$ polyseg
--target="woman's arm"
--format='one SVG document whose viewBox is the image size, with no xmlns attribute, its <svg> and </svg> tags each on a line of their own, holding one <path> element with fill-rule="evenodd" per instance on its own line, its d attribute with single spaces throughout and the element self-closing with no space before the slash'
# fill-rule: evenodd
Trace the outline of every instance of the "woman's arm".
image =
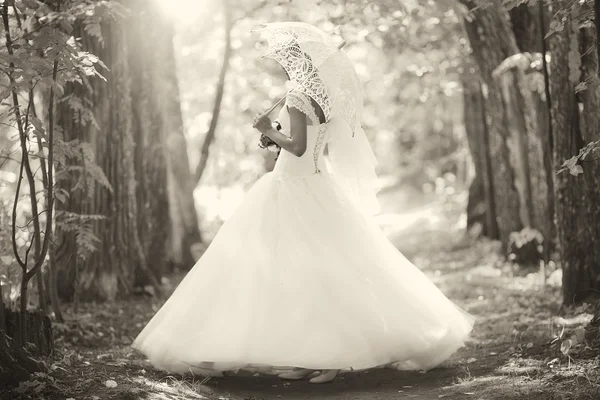
<svg viewBox="0 0 600 400">
<path fill-rule="evenodd" d="M 299 157 L 300 157 L 306 152 L 307 146 L 307 128 L 306 115 L 294 107 L 288 107 L 290 119 L 290 137 L 288 137 L 273 128 L 271 120 L 266 116 L 258 116 L 253 125 L 256 129 L 270 138 L 283 149 Z"/>
</svg>

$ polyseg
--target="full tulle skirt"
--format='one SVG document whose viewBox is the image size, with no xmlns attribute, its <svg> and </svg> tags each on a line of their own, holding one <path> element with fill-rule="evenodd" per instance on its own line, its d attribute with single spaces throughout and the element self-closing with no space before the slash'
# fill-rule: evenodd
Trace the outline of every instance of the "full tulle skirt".
<svg viewBox="0 0 600 400">
<path fill-rule="evenodd" d="M 290 368 L 359 370 L 389 365 L 399 369 L 426 370 L 439 365 L 463 345 L 473 326 L 473 318 L 454 304 L 416 267 L 395 248 L 375 223 L 350 202 L 325 173 L 299 177 L 272 172 L 262 177 L 247 194 L 242 204 L 223 225 L 205 253 L 133 343 L 133 347 L 144 353 L 156 367 L 176 373 L 249 369 L 275 373 Z"/>
</svg>

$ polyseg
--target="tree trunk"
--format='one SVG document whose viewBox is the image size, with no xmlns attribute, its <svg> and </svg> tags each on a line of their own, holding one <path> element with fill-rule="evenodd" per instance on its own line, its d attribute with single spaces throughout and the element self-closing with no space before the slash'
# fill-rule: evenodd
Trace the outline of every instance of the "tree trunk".
<svg viewBox="0 0 600 400">
<path fill-rule="evenodd" d="M 523 227 L 519 213 L 520 204 L 515 182 L 515 173 L 510 160 L 510 134 L 506 125 L 501 89 L 492 74 L 496 67 L 509 56 L 518 53 L 518 49 L 512 33 L 506 12 L 502 11 L 498 1 L 494 1 L 494 6 L 483 10 L 479 8 L 473 12 L 474 19 L 465 22 L 466 29 L 473 51 L 473 55 L 479 67 L 484 84 L 484 106 L 486 118 L 486 123 L 489 134 L 489 142 L 494 199 L 499 236 L 504 245 L 508 243 L 510 232 L 519 231 Z M 473 8 L 476 4 L 467 0 L 461 0 L 468 8 Z"/>
<path fill-rule="evenodd" d="M 50 302 L 56 321 L 63 324 L 64 320 L 62 313 L 57 283 L 57 266 L 55 258 L 56 258 L 56 254 L 54 250 L 55 245 L 51 244 L 48 253 L 48 262 L 47 266 L 48 270 L 48 280 L 47 284 Z"/>
<path fill-rule="evenodd" d="M 54 347 L 51 319 L 42 311 L 31 312 L 29 311 L 25 314 L 27 330 L 25 336 L 25 342 L 33 345 L 33 347 L 29 346 L 24 346 L 29 349 L 32 354 L 36 356 L 48 356 L 53 353 Z M 8 310 L 5 317 L 6 328 L 5 333 L 15 340 L 20 335 L 19 324 L 20 312 L 16 311 Z"/>
<path fill-rule="evenodd" d="M 31 355 L 27 349 L 23 347 L 15 346 L 12 339 L 2 331 L 0 331 L 0 388 L 7 388 L 18 385 L 21 382 L 27 381 L 33 373 L 40 372 L 47 372 L 47 368 L 43 362 L 35 360 Z"/>
<path fill-rule="evenodd" d="M 579 277 L 584 282 L 580 282 L 578 290 L 583 300 L 590 296 L 599 297 L 600 289 L 600 247 L 596 244 L 600 242 L 600 164 L 596 161 L 583 163 L 583 174 L 586 192 L 584 205 L 586 209 L 586 223 L 587 233 L 580 238 L 589 244 L 589 249 L 585 254 L 587 261 L 587 268 L 586 275 Z M 581 131 L 584 144 L 600 139 L 600 88 L 600 80 L 598 74 L 598 56 L 595 50 L 596 40 L 596 35 L 593 28 L 581 28 L 578 36 L 579 44 L 579 54 L 581 55 L 580 82 L 586 82 L 587 88 L 578 94 L 583 105 L 581 112 Z"/>
<path fill-rule="evenodd" d="M 520 75 L 515 67 L 497 77 L 502 94 L 503 105 L 505 114 L 505 125 L 508 130 L 510 137 L 509 142 L 513 145 L 509 147 L 514 171 L 515 186 L 519 195 L 520 205 L 519 211 L 521 220 L 525 226 L 533 227 L 533 206 L 531 176 L 529 164 L 528 145 L 528 134 L 527 117 L 525 109 L 525 102 L 518 89 Z"/>
<path fill-rule="evenodd" d="M 136 271 L 135 287 L 145 287 L 159 281 L 166 271 L 170 233 L 169 187 L 167 180 L 167 123 L 162 98 L 165 94 L 162 88 L 162 68 L 160 64 L 166 57 L 163 43 L 171 37 L 165 37 L 165 21 L 149 1 L 142 0 L 130 0 L 125 4 L 136 13 L 126 21 L 128 28 L 125 33 L 128 41 L 128 66 L 130 70 L 126 79 L 130 79 L 131 95 L 133 144 L 135 151 L 135 172 L 137 208 L 137 222 L 142 255 L 148 260 L 147 267 L 149 274 L 141 270 Z"/>
<path fill-rule="evenodd" d="M 597 349 L 600 348 L 600 300 L 596 302 L 594 316 L 586 328 L 586 340 L 591 348 Z M 600 35 L 600 0 L 594 0 L 594 28 L 595 26 L 594 32 L 597 39 Z M 597 60 L 600 60 L 600 41 L 596 40 L 596 56 Z M 597 66 L 598 66 L 597 75 L 600 75 L 600 61 Z"/>
<path fill-rule="evenodd" d="M 518 48 L 523 52 L 542 52 L 542 46 L 540 33 L 539 14 L 539 10 L 536 5 L 522 4 L 511 9 L 509 13 L 513 33 L 514 33 Z"/>
<path fill-rule="evenodd" d="M 588 266 L 588 259 L 584 255 L 593 252 L 594 243 L 586 238 L 586 227 L 589 223 L 585 210 L 585 179 L 580 175 L 576 177 L 563 172 L 555 177 L 555 199 L 558 242 L 563 272 L 563 300 L 565 304 L 572 304 L 584 298 L 589 288 L 589 282 L 585 277 Z M 549 44 L 552 57 L 552 77 L 551 81 L 552 105 L 551 112 L 553 124 L 553 151 L 554 165 L 561 165 L 563 161 L 573 156 L 583 145 L 583 139 L 580 127 L 579 112 L 574 92 L 575 83 L 570 80 L 571 75 L 569 57 L 573 42 L 578 45 L 570 24 L 567 23 L 564 30 L 555 33 L 550 37 Z"/>
<path fill-rule="evenodd" d="M 65 141 L 89 142 L 92 150 L 88 160 L 68 160 L 72 164 L 90 170 L 92 160 L 103 170 L 113 190 L 109 190 L 91 179 L 83 180 L 84 185 L 77 185 L 74 180 L 62 182 L 63 188 L 72 195 L 62 207 L 63 211 L 86 215 L 104 215 L 107 219 L 94 222 L 93 231 L 101 242 L 90 256 L 84 259 L 75 233 L 63 230 L 59 242 L 64 244 L 56 258 L 56 264 L 62 265 L 57 281 L 62 299 L 74 300 L 79 290 L 82 300 L 110 300 L 128 295 L 135 287 L 152 287 L 157 290 L 169 264 L 191 267 L 195 263 L 192 246 L 201 240 L 193 197 L 193 183 L 188 163 L 175 68 L 172 27 L 151 2 L 130 0 L 124 3 L 134 13 L 124 19 L 103 26 L 104 46 L 82 31 L 84 48 L 100 57 L 108 66 L 107 83 L 94 78 L 84 92 L 83 86 L 71 85 L 67 89 L 76 96 L 89 100 L 99 127 L 84 123 L 72 109 L 63 103 L 61 119 Z"/>
<path fill-rule="evenodd" d="M 0 285 L 0 332 L 5 332 L 6 330 L 6 308 L 4 302 L 4 297 L 2 291 L 2 285 Z"/>
<path fill-rule="evenodd" d="M 158 287 L 156 276 L 150 271 L 146 260 L 151 259 L 154 266 L 159 269 L 164 265 L 164 237 L 150 257 L 146 253 L 156 241 L 156 234 L 140 236 L 138 219 L 142 214 L 147 220 L 145 229 L 151 228 L 160 231 L 160 215 L 165 196 L 156 186 L 166 187 L 164 175 L 160 170 L 164 164 L 164 158 L 156 153 L 146 154 L 149 160 L 143 164 L 151 169 L 139 178 L 141 185 L 136 191 L 136 165 L 140 167 L 139 153 L 136 153 L 135 140 L 142 141 L 145 133 L 153 141 L 157 135 L 156 131 L 142 132 L 133 116 L 141 106 L 132 107 L 131 74 L 128 57 L 128 32 L 130 20 L 103 25 L 104 46 L 99 45 L 96 39 L 82 32 L 82 40 L 85 49 L 99 56 L 107 65 L 111 72 L 105 72 L 108 83 L 94 78 L 85 92 L 82 86 L 68 85 L 67 91 L 90 102 L 99 127 L 83 123 L 79 115 L 62 102 L 60 120 L 65 141 L 76 140 L 89 143 L 92 151 L 87 153 L 79 160 L 70 160 L 85 171 L 91 171 L 93 161 L 103 170 L 112 187 L 112 192 L 93 180 L 83 178 L 83 188 L 74 179 L 61 184 L 71 194 L 68 202 L 61 206 L 63 211 L 79 213 L 86 215 L 103 215 L 106 219 L 93 222 L 93 232 L 100 240 L 95 251 L 86 258 L 81 257 L 81 243 L 72 232 L 61 231 L 59 242 L 65 241 L 63 256 L 56 262 L 62 265 L 58 278 L 60 295 L 63 299 L 72 300 L 77 293 L 83 300 L 112 300 L 131 292 L 135 280 L 149 282 Z M 151 179 L 159 179 L 150 188 L 145 184 Z M 158 200 L 151 199 L 155 195 Z"/>
<path fill-rule="evenodd" d="M 532 104 L 530 117 L 533 126 L 525 130 L 523 159 L 526 164 L 529 193 L 530 226 L 535 228 L 541 232 L 544 238 L 545 253 L 548 254 L 555 235 L 554 220 L 554 207 L 551 153 L 548 137 L 548 128 L 549 124 L 548 105 L 545 93 L 530 90 L 528 85 L 522 81 L 520 87 L 522 95 Z M 513 31 L 520 51 L 524 53 L 544 53 L 544 32 L 548 16 L 543 7 L 534 6 L 523 4 L 510 10 L 510 15 Z M 527 73 L 540 74 L 542 72 L 529 71 Z"/>
<path fill-rule="evenodd" d="M 165 36 L 166 45 L 163 68 L 163 97 L 166 120 L 166 148 L 168 152 L 168 178 L 170 201 L 171 227 L 171 242 L 169 258 L 172 266 L 183 269 L 190 269 L 197 261 L 192 250 L 195 245 L 202 242 L 197 211 L 195 207 L 194 192 L 196 185 L 190 169 L 181 104 L 173 39 L 172 25 L 167 27 L 169 34 Z"/>
<path fill-rule="evenodd" d="M 469 189 L 469 195 L 467 209 L 467 228 L 470 229 L 477 223 L 481 224 L 481 234 L 494 239 L 498 239 L 498 229 L 495 216 L 494 198 L 491 171 L 491 163 L 488 145 L 489 140 L 485 118 L 485 110 L 483 106 L 483 97 L 481 89 L 481 79 L 475 73 L 465 74 L 463 76 L 464 108 L 464 121 L 468 144 L 475 171 L 475 175 Z"/>
<path fill-rule="evenodd" d="M 97 251 L 93 253 L 80 270 L 81 300 L 104 299 L 113 300 L 120 294 L 126 294 L 131 290 L 136 270 L 145 263 L 144 255 L 141 246 L 137 221 L 139 208 L 136 200 L 135 163 L 137 159 L 134 146 L 135 134 L 133 128 L 131 100 L 131 81 L 127 58 L 127 45 L 124 28 L 115 23 L 107 27 L 104 48 L 99 47 L 94 38 L 84 37 L 86 48 L 106 62 L 110 71 L 107 75 L 107 83 L 95 80 L 91 97 L 100 130 L 88 129 L 85 140 L 91 143 L 97 163 L 104 172 L 113 188 L 112 192 L 97 186 L 93 189 L 94 197 L 84 204 L 83 213 L 104 215 L 107 219 L 95 224 L 95 232 L 101 242 Z"/>
<path fill-rule="evenodd" d="M 595 29 L 596 37 L 600 37 L 600 0 L 594 0 L 594 25 Z M 596 41 L 595 46 L 596 44 L 596 49 L 597 57 L 600 61 L 600 41 Z M 598 75 L 600 75 L 600 62 L 598 65 Z"/>
</svg>

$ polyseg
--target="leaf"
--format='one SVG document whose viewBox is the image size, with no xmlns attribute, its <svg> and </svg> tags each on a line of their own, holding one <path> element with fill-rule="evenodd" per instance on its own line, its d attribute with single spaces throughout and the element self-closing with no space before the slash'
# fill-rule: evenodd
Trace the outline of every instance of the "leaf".
<svg viewBox="0 0 600 400">
<path fill-rule="evenodd" d="M 577 337 L 574 333 L 569 339 L 571 342 L 571 347 L 573 347 L 580 343 L 579 342 Z"/>
<path fill-rule="evenodd" d="M 580 82 L 575 88 L 575 93 L 579 93 L 583 91 L 587 90 L 588 86 L 586 82 Z"/>
<path fill-rule="evenodd" d="M 569 173 L 574 176 L 578 176 L 579 174 L 583 173 L 583 169 L 581 165 L 575 165 L 574 167 L 569 169 Z"/>
<path fill-rule="evenodd" d="M 585 339 L 585 327 L 581 326 L 583 327 L 576 328 L 578 329 L 575 331 L 574 337 L 577 339 L 578 343 L 584 343 Z"/>
<path fill-rule="evenodd" d="M 108 380 L 105 382 L 105 386 L 108 388 L 116 388 L 118 386 L 116 382 L 113 380 Z"/>
<path fill-rule="evenodd" d="M 91 23 L 84 26 L 84 30 L 91 36 L 96 37 L 99 41 L 99 42 L 103 43 L 102 31 L 101 28 L 100 24 L 96 23 Z"/>
<path fill-rule="evenodd" d="M 12 256 L 0 256 L 0 260 L 7 266 L 11 264 L 13 260 Z"/>
<path fill-rule="evenodd" d="M 600 147 L 600 140 L 598 141 L 591 142 L 582 148 L 581 148 L 578 154 L 564 161 L 561 167 L 558 171 L 557 174 L 561 173 L 568 169 L 572 175 L 576 176 L 583 172 L 582 166 L 578 165 L 580 160 L 585 160 L 588 155 L 592 154 L 597 151 Z"/>
<path fill-rule="evenodd" d="M 64 189 L 60 189 L 60 190 L 55 191 L 54 195 L 56 199 L 60 202 L 64 204 L 68 200 L 69 196 L 69 192 Z"/>
<path fill-rule="evenodd" d="M 546 39 L 556 32 L 560 32 L 564 30 L 565 26 L 564 22 L 563 21 L 553 20 L 550 24 L 548 33 L 546 34 L 545 39 Z"/>
</svg>

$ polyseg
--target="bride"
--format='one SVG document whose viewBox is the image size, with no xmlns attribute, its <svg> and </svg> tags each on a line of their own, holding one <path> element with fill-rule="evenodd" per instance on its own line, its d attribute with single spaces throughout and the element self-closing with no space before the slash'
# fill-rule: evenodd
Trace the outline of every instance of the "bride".
<svg viewBox="0 0 600 400">
<path fill-rule="evenodd" d="M 268 56 L 281 63 L 293 85 L 278 116 L 280 130 L 276 129 L 266 113 L 256 116 L 253 126 L 282 150 L 273 172 L 263 175 L 247 194 L 243 203 L 222 227 L 204 254 L 166 302 L 131 345 L 145 354 L 156 367 L 178 373 L 191 372 L 207 376 L 221 376 L 224 371 L 248 370 L 280 375 L 284 379 L 311 378 L 311 383 L 324 383 L 333 380 L 340 370 L 358 370 L 385 366 L 406 370 L 428 370 L 442 363 L 463 345 L 473 326 L 473 318 L 446 298 L 434 284 L 393 246 L 369 214 L 377 211 L 375 159 L 360 123 L 362 100 L 360 85 L 348 58 L 324 32 L 303 23 L 275 23 L 262 28 L 269 41 Z"/>
</svg>

